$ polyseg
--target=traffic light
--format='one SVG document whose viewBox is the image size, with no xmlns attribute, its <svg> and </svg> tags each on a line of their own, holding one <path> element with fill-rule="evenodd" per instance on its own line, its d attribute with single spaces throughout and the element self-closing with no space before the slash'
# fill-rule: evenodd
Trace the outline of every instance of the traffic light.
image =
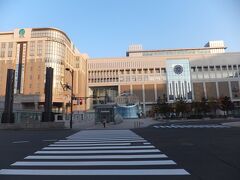
<svg viewBox="0 0 240 180">
<path fill-rule="evenodd" d="M 83 104 L 83 100 L 84 99 L 80 98 L 77 100 L 79 102 L 76 104 L 81 105 Z"/>
</svg>

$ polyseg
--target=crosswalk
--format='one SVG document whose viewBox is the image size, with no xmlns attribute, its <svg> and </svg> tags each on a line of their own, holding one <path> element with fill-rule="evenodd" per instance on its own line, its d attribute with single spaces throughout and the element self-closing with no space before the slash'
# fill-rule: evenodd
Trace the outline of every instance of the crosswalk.
<svg viewBox="0 0 240 180">
<path fill-rule="evenodd" d="M 0 169 L 0 175 L 76 175 L 122 175 L 129 175 L 134 176 L 134 175 L 185 176 L 190 175 L 186 170 L 179 168 L 176 163 L 146 140 L 129 130 L 84 130 L 86 131 L 81 131 L 62 140 L 57 141 L 26 157 L 22 160 L 14 163 L 7 169 Z"/>
<path fill-rule="evenodd" d="M 152 127 L 157 128 L 230 128 L 229 126 L 216 124 L 199 125 L 177 125 L 171 124 L 173 125 L 155 125 Z"/>
</svg>

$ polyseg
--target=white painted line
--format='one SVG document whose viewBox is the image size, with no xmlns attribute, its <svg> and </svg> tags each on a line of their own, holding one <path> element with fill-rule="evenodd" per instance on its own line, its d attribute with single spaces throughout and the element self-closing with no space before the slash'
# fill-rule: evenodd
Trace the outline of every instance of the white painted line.
<svg viewBox="0 0 240 180">
<path fill-rule="evenodd" d="M 30 141 L 15 141 L 11 143 L 17 143 L 15 144 L 20 143 L 26 143 Z"/>
<path fill-rule="evenodd" d="M 54 162 L 48 161 L 30 162 L 26 162 L 22 161 L 11 164 L 11 166 L 111 166 L 121 166 L 140 165 L 173 165 L 177 164 L 173 161 L 171 160 L 154 160 L 152 161 L 83 161 L 79 162 L 73 161 L 60 161 Z"/>
<path fill-rule="evenodd" d="M 146 154 L 144 155 L 86 155 L 80 156 L 76 155 L 62 156 L 37 156 L 39 155 L 33 156 L 28 156 L 23 159 L 135 159 L 152 158 L 166 158 L 168 157 L 164 154 L 149 154 L 151 155 Z"/>
<path fill-rule="evenodd" d="M 122 154 L 142 153 L 146 153 L 161 152 L 157 149 L 148 149 L 144 150 L 96 150 L 88 151 L 90 150 L 86 151 L 38 151 L 34 153 L 37 154 L 102 154 L 106 153 L 115 154 L 119 154 L 123 153 Z"/>
<path fill-rule="evenodd" d="M 218 125 L 216 125 L 212 124 L 214 125 L 208 124 L 210 125 L 177 125 L 163 126 L 158 126 L 161 128 L 229 128 L 228 126 Z M 155 128 L 157 128 L 156 126 Z"/>
<path fill-rule="evenodd" d="M 128 140 L 126 141 L 95 141 L 91 142 L 87 141 L 70 141 L 58 142 L 60 141 L 53 143 L 56 144 L 90 144 L 105 143 L 121 143 L 136 142 L 148 142 L 145 140 Z"/>
<path fill-rule="evenodd" d="M 98 147 L 46 147 L 42 149 L 45 150 L 80 150 L 95 149 L 151 149 L 156 147 L 152 146 L 100 146 Z"/>
<path fill-rule="evenodd" d="M 121 146 L 120 145 L 124 146 L 131 145 L 131 143 L 107 143 L 103 144 L 52 144 L 48 146 L 56 146 L 54 147 L 59 146 L 77 146 L 81 147 L 81 146 L 85 147 L 94 146 L 115 146 L 113 145 L 117 146 Z M 144 142 L 143 144 L 145 144 Z"/>
<path fill-rule="evenodd" d="M 1 170 L 0 171 L 0 175 L 190 175 L 188 172 L 183 169 L 120 169 L 102 170 L 64 170 L 66 169 L 58 170 L 42 170 L 38 169 L 34 170 L 28 169 L 3 169 Z"/>
<path fill-rule="evenodd" d="M 75 139 L 61 140 L 57 141 L 60 142 L 70 142 L 81 141 L 86 142 L 84 141 L 89 142 L 95 141 L 93 142 L 98 141 L 126 141 L 131 140 L 138 141 L 145 140 L 142 138 L 126 138 L 122 139 L 121 137 L 121 139 L 115 138 L 102 138 L 90 139 L 81 138 L 77 139 Z"/>
<path fill-rule="evenodd" d="M 152 143 L 142 143 L 145 145 L 150 145 Z"/>
</svg>

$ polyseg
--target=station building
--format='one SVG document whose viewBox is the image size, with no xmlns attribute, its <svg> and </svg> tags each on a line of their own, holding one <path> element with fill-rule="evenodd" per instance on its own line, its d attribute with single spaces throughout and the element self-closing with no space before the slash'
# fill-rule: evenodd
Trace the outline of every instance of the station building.
<svg viewBox="0 0 240 180">
<path fill-rule="evenodd" d="M 44 99 L 45 67 L 54 67 L 53 104 L 56 110 L 61 111 L 65 111 L 65 107 L 70 98 L 70 93 L 62 88 L 62 84 L 71 83 L 71 74 L 64 69 L 68 68 L 74 70 L 74 96 L 83 98 L 83 103 L 75 103 L 74 109 L 78 111 L 87 111 L 93 109 L 95 104 L 108 103 L 115 103 L 119 96 L 127 93 L 132 94 L 137 97 L 144 113 L 150 110 L 156 102 L 158 98 L 166 98 L 169 103 L 173 102 L 178 99 L 182 98 L 189 102 L 196 101 L 200 101 L 203 97 L 210 100 L 215 100 L 221 97 L 228 96 L 238 107 L 240 100 L 240 52 L 226 52 L 226 47 L 223 41 L 209 41 L 204 47 L 198 48 L 165 49 L 157 50 L 144 50 L 141 45 L 130 45 L 125 57 L 107 58 L 90 58 L 85 54 L 80 53 L 66 34 L 62 31 L 55 28 L 27 28 L 23 29 L 16 29 L 12 32 L 0 32 L 0 68 L 2 72 L 0 74 L 0 101 L 4 102 L 7 69 L 11 68 L 15 69 L 15 106 L 22 109 L 32 109 L 39 110 L 43 107 Z"/>
<path fill-rule="evenodd" d="M 226 48 L 223 41 L 209 41 L 204 47 L 200 48 L 162 49 L 164 50 L 143 50 L 142 45 L 132 45 L 126 53 L 126 57 L 118 58 L 100 58 L 88 60 L 88 82 L 89 92 L 97 96 L 103 94 L 107 91 L 113 97 L 125 92 L 129 92 L 138 96 L 144 112 L 145 113 L 152 108 L 158 98 L 167 98 L 168 102 L 173 102 L 178 99 L 182 98 L 189 102 L 194 101 L 200 101 L 203 97 L 209 100 L 215 100 L 221 97 L 228 96 L 238 107 L 240 99 L 239 83 L 240 73 L 240 52 L 232 53 L 225 52 Z"/>
</svg>

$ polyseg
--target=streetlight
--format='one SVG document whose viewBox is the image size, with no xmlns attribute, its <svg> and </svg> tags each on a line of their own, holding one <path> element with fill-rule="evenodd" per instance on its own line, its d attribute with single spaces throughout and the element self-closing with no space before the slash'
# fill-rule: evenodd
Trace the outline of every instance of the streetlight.
<svg viewBox="0 0 240 180">
<path fill-rule="evenodd" d="M 71 110 L 70 123 L 70 127 L 72 130 L 72 120 L 73 106 L 73 86 L 74 72 L 72 68 L 72 70 L 69 68 L 65 68 L 65 70 L 70 72 L 72 79 L 72 83 L 71 87 L 72 85 L 71 90 Z"/>
</svg>

